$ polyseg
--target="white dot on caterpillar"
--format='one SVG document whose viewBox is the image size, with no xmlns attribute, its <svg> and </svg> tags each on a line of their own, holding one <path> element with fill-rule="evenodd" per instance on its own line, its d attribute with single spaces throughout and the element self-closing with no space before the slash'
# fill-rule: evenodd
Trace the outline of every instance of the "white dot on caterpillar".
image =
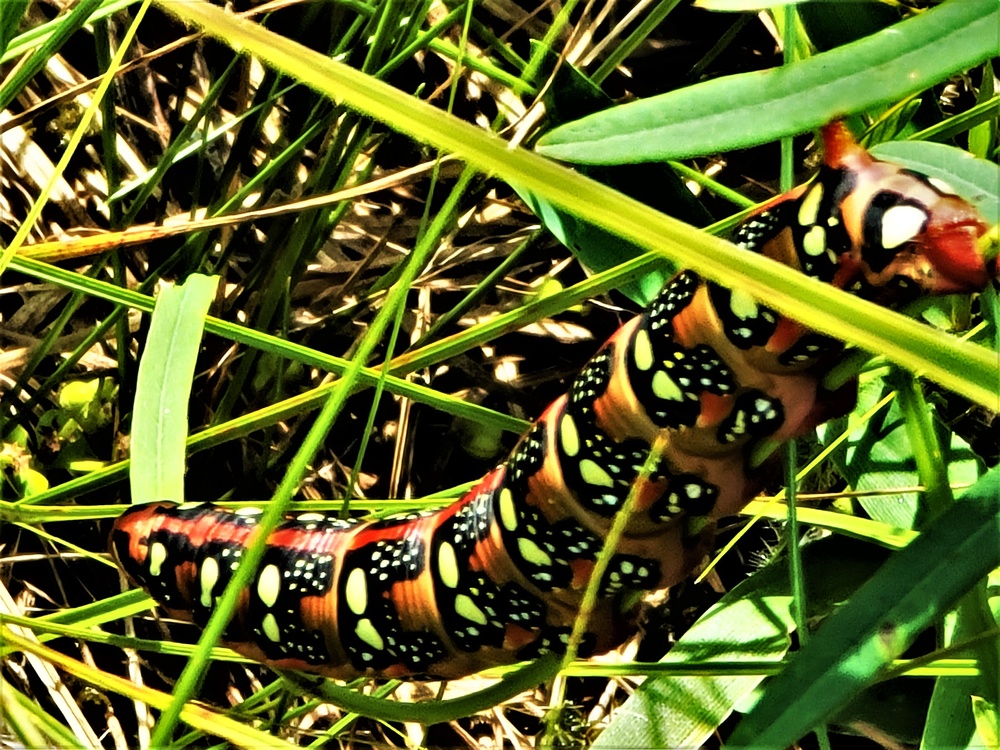
<svg viewBox="0 0 1000 750">
<path fill-rule="evenodd" d="M 280 572 L 277 566 L 273 564 L 269 564 L 262 569 L 259 576 L 257 586 L 257 594 L 263 604 L 268 608 L 273 607 L 280 593 L 281 585 L 281 579 Z"/>
<path fill-rule="evenodd" d="M 160 542 L 154 542 L 149 549 L 149 572 L 151 576 L 156 577 L 160 575 L 162 571 L 162 565 L 167 556 L 167 550 L 164 544 Z"/>
<path fill-rule="evenodd" d="M 826 231 L 822 226 L 816 225 L 811 228 L 804 236 L 802 242 L 803 248 L 808 255 L 816 257 L 826 252 Z"/>
<path fill-rule="evenodd" d="M 245 517 L 253 517 L 261 515 L 264 511 L 262 509 L 255 507 L 243 507 L 234 511 L 237 515 Z"/>
<path fill-rule="evenodd" d="M 300 513 L 296 518 L 296 520 L 302 522 L 319 522 L 324 521 L 326 517 L 322 513 L 314 512 Z"/>
<path fill-rule="evenodd" d="M 353 614 L 358 615 L 363 613 L 367 606 L 367 580 L 363 569 L 359 568 L 353 568 L 349 574 L 345 587 L 345 591 L 346 603 Z"/>
<path fill-rule="evenodd" d="M 202 606 L 207 608 L 211 606 L 212 600 L 212 592 L 218 580 L 219 572 L 219 566 L 217 560 L 212 557 L 206 557 L 202 563 L 199 573 L 201 592 L 200 602 Z"/>
<path fill-rule="evenodd" d="M 280 641 L 280 629 L 275 618 L 273 613 L 267 613 L 262 620 L 262 628 L 264 633 L 269 640 L 276 643 Z"/>
<path fill-rule="evenodd" d="M 443 542 L 440 546 L 438 554 L 438 572 L 443 584 L 447 587 L 453 589 L 457 587 L 459 582 L 459 569 L 454 548 L 449 542 Z"/>
<path fill-rule="evenodd" d="M 735 316 L 742 320 L 749 320 L 757 317 L 759 313 L 758 306 L 754 298 L 750 295 L 738 290 L 734 290 L 731 294 L 730 301 L 730 309 Z"/>
<path fill-rule="evenodd" d="M 927 181 L 941 192 L 948 195 L 957 195 L 955 189 L 948 183 L 940 179 L 933 177 L 927 177 Z"/>
<path fill-rule="evenodd" d="M 203 502 L 186 502 L 177 506 L 176 509 L 178 511 L 184 511 L 196 509 L 201 507 L 206 504 Z"/>
<path fill-rule="evenodd" d="M 746 413 L 742 410 L 737 411 L 731 433 L 735 437 L 744 434 L 746 430 Z"/>
<path fill-rule="evenodd" d="M 881 244 L 884 249 L 894 249 L 900 245 L 914 238 L 922 229 L 928 218 L 926 212 L 916 206 L 902 205 L 892 207 L 885 211 L 882 218 L 882 231 Z"/>
</svg>

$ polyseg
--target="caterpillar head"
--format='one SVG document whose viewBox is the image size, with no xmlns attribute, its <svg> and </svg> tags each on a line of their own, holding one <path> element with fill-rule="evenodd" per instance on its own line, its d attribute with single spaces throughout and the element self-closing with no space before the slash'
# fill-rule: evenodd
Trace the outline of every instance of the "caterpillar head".
<svg viewBox="0 0 1000 750">
<path fill-rule="evenodd" d="M 987 225 L 976 209 L 940 180 L 874 159 L 854 141 L 842 123 L 834 122 L 824 128 L 825 164 L 841 176 L 838 191 L 842 193 L 841 216 L 851 243 L 851 249 L 841 256 L 841 270 L 835 283 L 846 288 L 858 282 L 872 290 L 868 295 L 876 298 L 981 291 L 996 274 L 996 259 L 986 260 L 980 251 L 979 240 L 987 231 Z"/>
</svg>

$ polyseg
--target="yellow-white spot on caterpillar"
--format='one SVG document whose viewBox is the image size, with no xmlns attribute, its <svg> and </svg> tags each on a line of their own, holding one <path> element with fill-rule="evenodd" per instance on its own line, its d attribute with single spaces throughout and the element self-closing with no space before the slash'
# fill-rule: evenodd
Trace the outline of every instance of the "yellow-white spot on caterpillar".
<svg viewBox="0 0 1000 750">
<path fill-rule="evenodd" d="M 926 212 L 918 207 L 906 205 L 897 205 L 886 210 L 882 218 L 882 246 L 886 249 L 893 249 L 913 239 L 922 229 L 928 218 Z"/>
<path fill-rule="evenodd" d="M 296 516 L 296 520 L 302 522 L 320 522 L 326 520 L 324 514 L 316 512 L 306 512 L 308 513 L 303 513 Z"/>
<path fill-rule="evenodd" d="M 759 313 L 757 303 L 751 295 L 739 290 L 732 290 L 730 300 L 730 308 L 733 314 L 742 320 L 746 320 L 756 318 Z"/>
<path fill-rule="evenodd" d="M 459 594 L 455 599 L 455 611 L 461 617 L 467 620 L 483 625 L 487 625 L 487 620 L 486 616 L 470 597 L 464 594 Z"/>
<path fill-rule="evenodd" d="M 382 637 L 368 618 L 364 618 L 359 620 L 355 630 L 356 635 L 365 643 L 372 647 L 375 650 L 382 650 L 384 646 L 384 642 Z"/>
<path fill-rule="evenodd" d="M 149 572 L 152 577 L 157 577 L 161 574 L 163 562 L 167 559 L 167 550 L 164 544 L 160 542 L 154 542 L 149 549 Z"/>
<path fill-rule="evenodd" d="M 587 484 L 596 486 L 613 487 L 614 481 L 607 471 L 594 461 L 590 459 L 583 459 L 579 465 L 579 469 L 581 477 Z"/>
<path fill-rule="evenodd" d="M 273 607 L 277 600 L 281 589 L 281 575 L 278 567 L 274 564 L 269 564 L 262 569 L 259 575 L 257 586 L 257 594 L 262 603 L 268 608 Z"/>
<path fill-rule="evenodd" d="M 345 588 L 345 595 L 348 606 L 352 613 L 359 615 L 365 611 L 368 598 L 366 576 L 364 570 L 360 568 L 353 568 L 348 577 Z"/>
<path fill-rule="evenodd" d="M 549 567 L 552 563 L 551 557 L 532 540 L 525 537 L 520 537 L 517 541 L 520 554 L 529 563 L 542 567 Z"/>
<path fill-rule="evenodd" d="M 651 381 L 651 385 L 654 395 L 661 400 L 683 401 L 683 394 L 681 390 L 669 375 L 665 371 L 661 370 L 655 373 Z"/>
<path fill-rule="evenodd" d="M 264 511 L 262 509 L 255 507 L 243 507 L 236 510 L 235 511 L 236 514 L 244 517 L 253 517 L 261 515 Z"/>
<path fill-rule="evenodd" d="M 801 227 L 810 226 L 816 223 L 823 194 L 823 190 L 822 185 L 818 184 L 811 189 L 806 193 L 801 202 L 798 215 L 798 221 Z"/>
<path fill-rule="evenodd" d="M 203 502 L 185 502 L 177 506 L 175 510 L 181 511 L 192 510 L 201 507 L 206 504 Z"/>
<path fill-rule="evenodd" d="M 513 531 L 517 528 L 517 515 L 512 492 L 506 487 L 501 490 L 499 501 L 499 506 L 501 522 L 506 530 Z"/>
<path fill-rule="evenodd" d="M 457 587 L 459 582 L 459 570 L 456 556 L 454 548 L 449 542 L 443 542 L 439 548 L 438 557 L 438 571 L 441 579 L 445 586 L 453 589 Z"/>
<path fill-rule="evenodd" d="M 262 620 L 262 630 L 268 639 L 276 643 L 280 641 L 280 629 L 274 614 L 269 612 L 264 617 Z"/>
<path fill-rule="evenodd" d="M 212 557 L 207 557 L 203 560 L 199 574 L 200 585 L 201 591 L 200 602 L 202 606 L 207 608 L 211 606 L 212 602 L 212 594 L 215 586 L 218 580 L 220 570 L 219 565 L 216 559 Z"/>
<path fill-rule="evenodd" d="M 635 336 L 633 346 L 633 359 L 637 368 L 641 371 L 647 371 L 653 366 L 654 362 L 653 350 L 649 336 L 645 329 L 639 329 Z"/>
<path fill-rule="evenodd" d="M 802 242 L 803 248 L 808 255 L 815 257 L 823 254 L 826 250 L 826 231 L 821 225 L 815 225 L 804 236 Z"/>
<path fill-rule="evenodd" d="M 956 190 L 948 183 L 938 178 L 932 177 L 927 177 L 927 181 L 941 192 L 948 195 L 957 195 Z"/>
<path fill-rule="evenodd" d="M 564 453 L 569 457 L 573 457 L 578 454 L 580 447 L 579 436 L 575 421 L 569 413 L 565 413 L 560 422 L 560 442 Z"/>
</svg>

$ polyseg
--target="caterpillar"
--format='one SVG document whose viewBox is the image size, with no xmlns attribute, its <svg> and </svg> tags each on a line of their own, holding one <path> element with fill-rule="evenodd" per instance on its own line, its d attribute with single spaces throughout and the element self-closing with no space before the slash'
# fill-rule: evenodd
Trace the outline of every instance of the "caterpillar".
<svg viewBox="0 0 1000 750">
<path fill-rule="evenodd" d="M 751 465 L 750 453 L 762 439 L 778 443 L 803 434 L 853 406 L 854 384 L 827 393 L 820 377 L 841 354 L 840 342 L 808 330 L 738 290 L 729 290 L 686 270 L 670 280 L 645 312 L 620 328 L 572 382 L 568 392 L 549 406 L 506 459 L 457 502 L 433 513 L 371 521 L 341 521 L 310 512 L 290 517 L 272 533 L 254 582 L 242 595 L 224 642 L 243 655 L 273 665 L 343 678 L 361 675 L 423 679 L 452 678 L 564 649 L 604 536 L 632 488 L 657 436 L 665 447 L 637 492 L 637 509 L 611 559 L 579 654 L 612 650 L 635 631 L 633 610 L 623 606 L 625 596 L 678 583 L 701 560 L 719 518 L 736 513 L 762 489 L 769 467 Z M 816 179 L 768 203 L 735 231 L 732 241 L 825 282 L 889 307 L 920 295 L 980 291 L 996 273 L 995 261 L 984 262 L 976 247 L 987 226 L 974 209 L 941 182 L 871 157 L 837 121 L 823 128 L 824 162 Z M 170 614 L 203 625 L 240 561 L 258 511 L 226 511 L 210 504 L 161 502 L 132 507 L 116 519 L 109 544 L 122 569 Z"/>
</svg>

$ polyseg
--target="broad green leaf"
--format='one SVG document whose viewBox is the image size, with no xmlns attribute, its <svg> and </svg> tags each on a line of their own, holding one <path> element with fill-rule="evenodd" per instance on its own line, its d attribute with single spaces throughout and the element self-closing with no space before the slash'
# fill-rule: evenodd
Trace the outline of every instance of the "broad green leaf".
<svg viewBox="0 0 1000 750">
<path fill-rule="evenodd" d="M 987 747 L 1000 747 L 1000 727 L 997 720 L 997 706 L 990 702 L 978 696 L 972 696 L 973 710 L 976 723 L 978 739 Z"/>
<path fill-rule="evenodd" d="M 643 248 L 554 204 L 543 196 L 513 184 L 514 188 L 550 232 L 569 249 L 583 266 L 593 272 L 601 272 L 643 254 Z M 662 164 L 584 166 L 578 171 L 597 181 L 633 197 L 647 205 L 698 227 L 709 223 L 711 217 L 670 167 Z M 615 106 L 613 100 L 571 64 L 548 50 L 544 55 L 541 76 L 550 81 L 543 93 L 549 127 Z M 624 281 L 619 290 L 641 306 L 649 303 L 676 270 L 676 266 L 664 262 L 661 267 L 650 271 L 637 279 Z"/>
<path fill-rule="evenodd" d="M 594 750 L 700 747 L 740 703 L 762 682 L 764 676 L 670 676 L 648 678 L 624 705 L 612 723 L 593 744 Z M 694 624 L 661 662 L 666 663 L 698 663 L 779 660 L 786 654 L 795 625 L 790 611 L 791 599 L 787 557 L 781 557 L 730 591 Z M 865 580 L 885 561 L 887 552 L 870 545 L 833 537 L 814 543 L 803 550 L 803 561 L 809 586 L 809 616 L 826 613 L 837 603 L 848 597 L 860 582 Z"/>
<path fill-rule="evenodd" d="M 866 584 L 813 635 L 782 675 L 775 678 L 751 713 L 739 725 L 729 741 L 733 746 L 784 747 L 798 740 L 877 678 L 886 665 L 905 651 L 914 638 L 1000 562 L 1000 469 L 994 469 L 940 516 L 910 546 L 896 553 Z"/>
<path fill-rule="evenodd" d="M 600 227 L 585 221 L 525 188 L 519 188 L 515 183 L 514 188 L 543 224 L 561 243 L 571 250 L 576 259 L 587 269 L 598 272 L 612 268 L 642 254 L 642 248 Z M 667 281 L 677 271 L 676 267 L 664 262 L 660 268 L 652 270 L 635 279 L 624 281 L 619 290 L 639 305 L 645 305 L 652 301 Z M 599 180 L 614 187 L 614 183 L 606 180 Z"/>
<path fill-rule="evenodd" d="M 184 497 L 185 448 L 188 429 L 188 399 L 206 314 L 215 294 L 218 278 L 192 274 L 183 285 L 165 287 L 157 299 L 144 352 L 140 362 L 131 437 L 131 463 L 130 480 L 132 501 L 138 503 L 162 500 L 182 501 Z"/>
<path fill-rule="evenodd" d="M 901 20 L 900 9 L 879 0 L 823 0 L 819 2 L 812 1 L 799 4 L 796 11 L 810 41 L 817 51 L 824 51 L 859 40 Z"/>
<path fill-rule="evenodd" d="M 848 438 L 836 448 L 832 455 L 838 469 L 854 490 L 867 491 L 919 486 L 920 482 L 904 420 L 897 403 L 894 399 L 891 404 L 852 431 Z M 921 508 L 918 495 L 912 491 L 859 498 L 859 503 L 873 519 L 898 528 L 914 529 Z M 966 441 L 954 434 L 938 421 L 938 435 L 941 445 L 948 451 L 944 458 L 951 483 L 959 485 L 975 483 L 981 473 L 981 463 Z M 818 429 L 825 444 L 835 439 L 846 429 L 850 420 L 865 413 L 889 392 L 881 376 L 873 375 L 863 380 L 859 389 L 858 403 L 851 416 L 829 422 Z"/>
<path fill-rule="evenodd" d="M 930 750 L 943 747 L 995 750 L 998 745 L 985 742 L 977 733 L 978 720 L 969 696 L 997 696 L 997 684 L 981 666 L 978 674 L 953 678 L 939 677 L 936 682 L 920 747 Z M 946 645 L 964 642 L 995 630 L 1000 612 L 1000 570 L 995 569 L 990 574 L 985 585 L 981 584 L 968 594 L 963 599 L 962 606 L 946 618 L 942 643 Z M 981 641 L 967 653 L 976 655 L 983 649 L 997 649 L 996 637 Z M 995 703 L 995 697 L 991 701 L 984 697 L 986 703 Z"/>
<path fill-rule="evenodd" d="M 1000 46 L 1000 7 L 995 0 L 961 0 L 948 2 L 858 41 L 786 67 L 724 77 L 632 103 L 564 125 L 543 136 L 535 150 L 553 158 L 584 164 L 615 164 L 683 158 L 750 146 L 807 131 L 847 114 L 889 104 L 927 88 L 955 72 L 965 70 L 995 55 Z"/>
</svg>

